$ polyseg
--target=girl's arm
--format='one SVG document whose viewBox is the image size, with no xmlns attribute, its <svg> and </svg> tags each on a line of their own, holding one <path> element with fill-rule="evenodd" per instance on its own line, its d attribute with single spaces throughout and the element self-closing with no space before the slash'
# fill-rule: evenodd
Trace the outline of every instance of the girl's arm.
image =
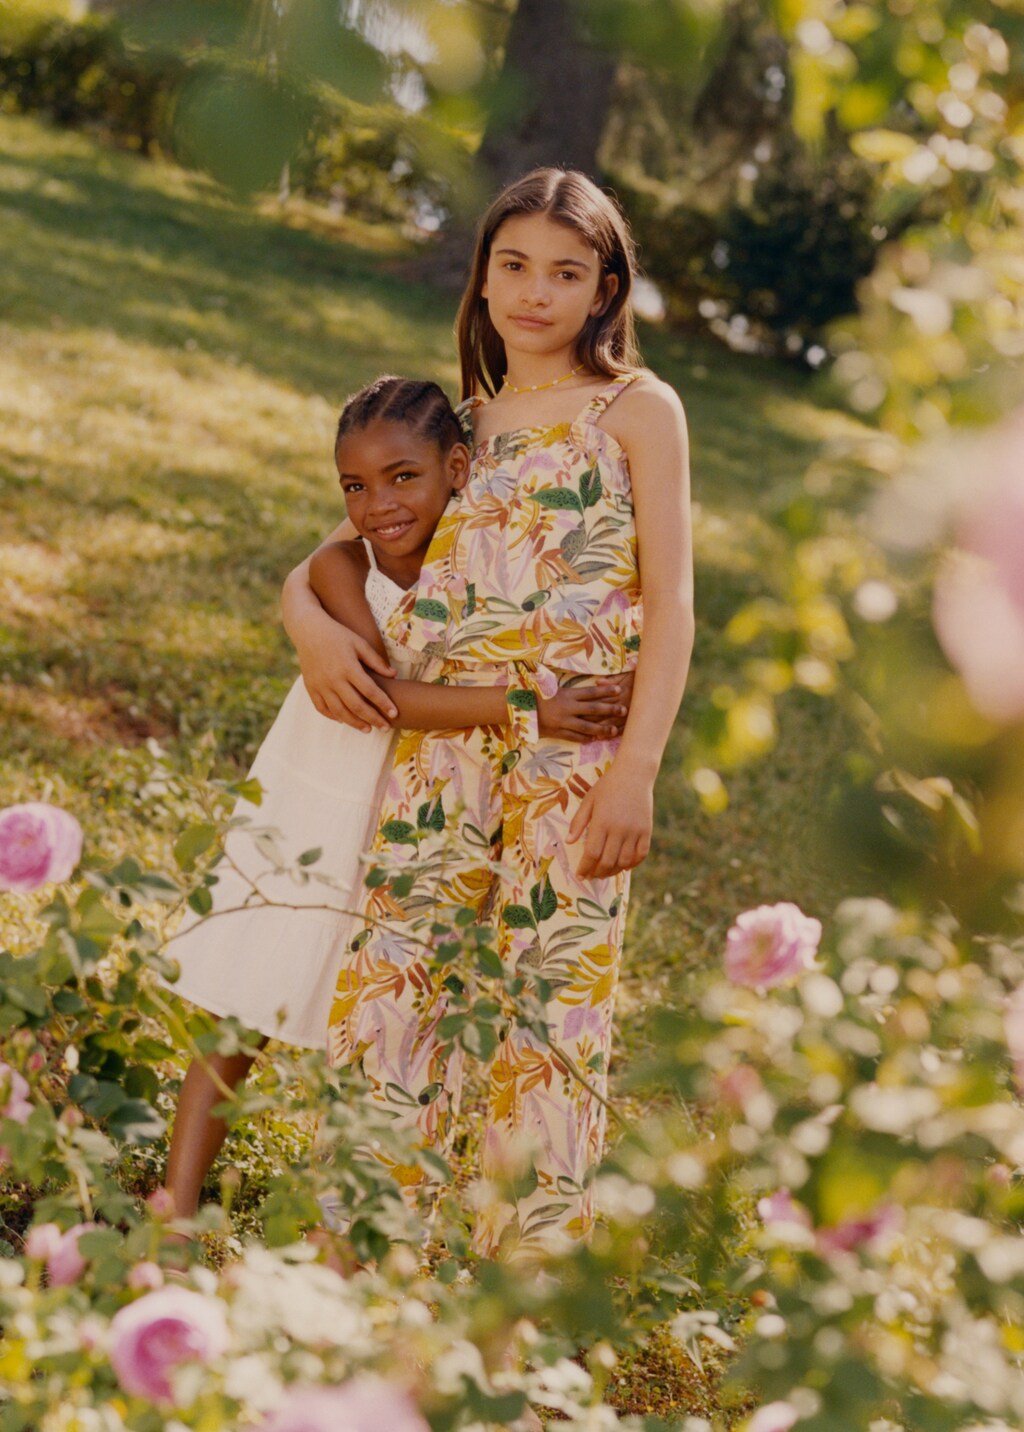
<svg viewBox="0 0 1024 1432">
<path fill-rule="evenodd" d="M 502 726 L 509 722 L 505 688 L 446 686 L 412 680 L 380 679 L 380 684 L 398 713 L 390 724 L 404 729 L 443 730 L 485 725 Z M 381 658 L 386 650 L 365 596 L 367 561 L 360 542 L 328 541 L 310 558 L 309 588 L 328 617 L 343 624 Z M 539 725 L 543 735 L 579 741 L 600 739 L 618 735 L 626 712 L 632 683 L 615 678 L 599 685 L 565 688 L 550 700 L 539 702 Z"/>
<path fill-rule="evenodd" d="M 609 770 L 586 794 L 569 829 L 570 842 L 586 835 L 577 873 L 582 877 L 606 877 L 638 865 L 649 852 L 653 819 L 653 785 L 685 688 L 694 636 L 692 541 L 687 432 L 683 408 L 675 392 L 660 380 L 643 378 L 609 410 L 607 425 L 627 453 L 633 492 L 644 614 L 644 622 L 634 693 L 621 744 Z"/>
<path fill-rule="evenodd" d="M 309 574 L 314 555 L 301 562 L 286 578 L 282 592 L 282 615 L 285 628 L 296 649 L 305 685 L 315 708 L 323 715 L 365 731 L 372 727 L 387 728 L 397 714 L 392 702 L 368 672 L 374 671 L 383 676 L 395 676 L 381 650 L 328 615 L 310 584 Z M 322 546 L 357 538 L 353 525 L 347 519 L 331 533 Z"/>
</svg>

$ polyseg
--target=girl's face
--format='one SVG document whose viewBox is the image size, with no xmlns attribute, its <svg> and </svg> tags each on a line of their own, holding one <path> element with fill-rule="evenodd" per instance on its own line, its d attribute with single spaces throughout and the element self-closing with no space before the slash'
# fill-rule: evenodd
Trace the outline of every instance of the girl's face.
<svg viewBox="0 0 1024 1432">
<path fill-rule="evenodd" d="M 348 514 L 360 535 L 369 539 L 375 550 L 391 558 L 409 558 L 423 555 L 453 490 L 463 488 L 469 473 L 469 452 L 461 442 L 443 454 L 436 441 L 417 435 L 406 423 L 377 418 L 343 436 L 336 447 L 336 463 Z"/>
<path fill-rule="evenodd" d="M 614 275 L 603 275 L 598 254 L 576 230 L 538 214 L 511 217 L 499 226 L 493 238 L 481 295 L 487 301 L 489 317 L 508 350 L 539 356 L 553 355 L 564 350 L 571 354 L 587 319 L 600 313 L 616 292 L 618 281 Z"/>
</svg>

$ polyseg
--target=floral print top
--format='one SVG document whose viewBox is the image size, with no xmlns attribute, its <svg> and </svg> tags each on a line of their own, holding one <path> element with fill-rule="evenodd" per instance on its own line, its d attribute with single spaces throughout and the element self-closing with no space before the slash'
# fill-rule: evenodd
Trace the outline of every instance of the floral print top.
<svg viewBox="0 0 1024 1432">
<path fill-rule="evenodd" d="M 557 683 L 549 669 L 591 674 L 618 673 L 635 667 L 640 643 L 642 613 L 632 490 L 625 451 L 596 420 L 638 373 L 620 376 L 593 398 L 573 422 L 550 428 L 525 427 L 485 438 L 475 444 L 470 478 L 463 492 L 453 496 L 435 531 L 418 581 L 393 612 L 386 633 L 401 644 L 462 664 L 508 664 L 521 679 L 509 682 L 512 707 L 532 711 L 531 694 L 552 695 Z"/>
</svg>

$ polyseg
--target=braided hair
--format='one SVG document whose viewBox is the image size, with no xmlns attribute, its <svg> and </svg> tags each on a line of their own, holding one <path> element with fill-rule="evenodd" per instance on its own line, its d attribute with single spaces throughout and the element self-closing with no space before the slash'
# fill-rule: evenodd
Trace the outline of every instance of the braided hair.
<svg viewBox="0 0 1024 1432">
<path fill-rule="evenodd" d="M 455 444 L 466 440 L 462 427 L 445 392 L 434 382 L 387 375 L 378 378 L 347 400 L 339 418 L 335 446 L 350 432 L 363 429 L 373 420 L 382 420 L 404 423 L 419 436 L 436 443 L 442 454 L 446 454 Z"/>
</svg>

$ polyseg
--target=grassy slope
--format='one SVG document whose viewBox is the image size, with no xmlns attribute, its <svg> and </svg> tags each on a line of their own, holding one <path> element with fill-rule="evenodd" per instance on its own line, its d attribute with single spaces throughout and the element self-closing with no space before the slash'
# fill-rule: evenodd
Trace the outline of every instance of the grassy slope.
<svg viewBox="0 0 1024 1432">
<path fill-rule="evenodd" d="M 85 137 L 0 118 L 0 237 L 6 270 L 0 319 L 0 803 L 42 797 L 65 803 L 84 819 L 94 851 L 134 848 L 164 860 L 174 820 L 147 795 L 144 737 L 156 737 L 184 764 L 201 734 L 211 732 L 223 763 L 245 764 L 292 679 L 295 664 L 276 619 L 281 576 L 340 515 L 329 455 L 333 418 L 343 395 L 381 370 L 428 374 L 454 387 L 449 298 L 395 277 L 383 237 L 342 231 L 330 236 L 237 207 L 200 178 L 100 149 Z M 732 805 L 722 817 L 705 816 L 678 770 L 688 722 L 685 708 L 660 781 L 656 850 L 636 878 L 619 1034 L 629 1053 L 642 1046 L 644 1009 L 656 1002 L 685 1002 L 692 972 L 718 955 L 724 930 L 738 911 L 762 900 L 790 898 L 823 915 L 839 891 L 818 849 L 814 818 L 843 752 L 844 734 L 831 708 L 805 695 L 785 704 L 781 741 L 770 759 L 731 781 Z M 693 434 L 700 630 L 689 700 L 697 700 L 734 669 L 719 632 L 738 600 L 759 590 L 759 559 L 771 546 L 770 514 L 794 494 L 820 440 L 850 430 L 848 419 L 817 406 L 800 374 L 660 334 L 648 335 L 648 359 L 685 397 Z M 644 1410 L 644 1379 L 626 1375 L 622 1404 Z M 662 1407 L 691 1398 L 679 1387 L 654 1398 Z M 0 937 L 20 939 L 10 915 Z"/>
</svg>

